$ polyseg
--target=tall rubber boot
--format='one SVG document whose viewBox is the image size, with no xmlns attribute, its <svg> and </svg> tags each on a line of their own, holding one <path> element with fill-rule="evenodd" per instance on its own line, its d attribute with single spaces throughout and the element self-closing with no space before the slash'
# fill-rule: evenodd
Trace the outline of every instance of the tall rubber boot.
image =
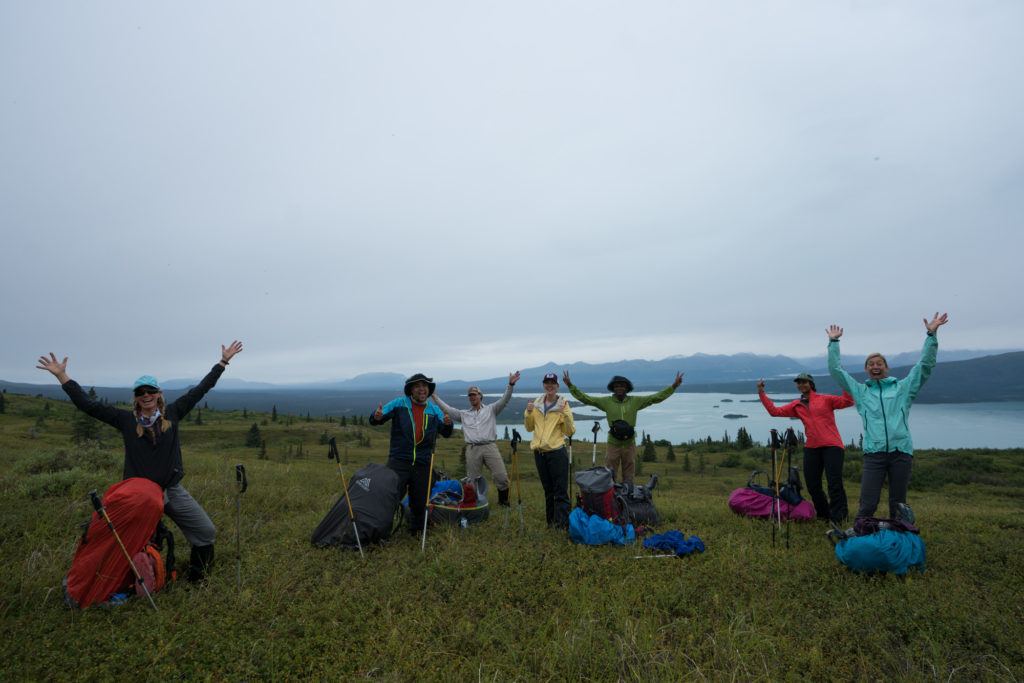
<svg viewBox="0 0 1024 683">
<path fill-rule="evenodd" d="M 204 546 L 192 547 L 189 566 L 186 579 L 192 583 L 202 581 L 212 568 L 214 560 L 214 544 Z"/>
<path fill-rule="evenodd" d="M 500 506 L 510 507 L 509 496 L 509 489 L 498 489 L 498 502 Z"/>
</svg>

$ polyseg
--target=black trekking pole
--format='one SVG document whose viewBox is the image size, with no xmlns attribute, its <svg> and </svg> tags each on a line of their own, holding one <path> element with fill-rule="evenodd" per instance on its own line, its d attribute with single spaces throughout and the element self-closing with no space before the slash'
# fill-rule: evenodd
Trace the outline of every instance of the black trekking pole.
<svg viewBox="0 0 1024 683">
<path fill-rule="evenodd" d="M 518 431 L 513 428 L 513 436 L 510 443 L 512 455 L 512 465 L 516 488 L 518 514 L 520 521 L 520 530 L 524 528 L 524 520 L 519 472 L 517 451 L 517 447 L 522 438 Z"/>
<path fill-rule="evenodd" d="M 340 454 L 337 447 L 336 440 L 333 436 L 329 442 L 329 449 L 328 458 L 336 461 L 340 478 L 342 483 L 343 495 L 346 501 L 358 549 L 361 557 L 365 557 L 361 544 L 354 511 L 352 507 L 349 493 L 342 467 Z"/>
<path fill-rule="evenodd" d="M 240 506 L 241 494 L 247 491 L 248 483 L 244 465 L 239 463 L 235 465 L 236 485 L 236 590 L 240 590 L 241 586 L 241 562 L 240 539 Z"/>
<path fill-rule="evenodd" d="M 159 611 L 145 582 L 144 578 L 139 571 L 132 559 L 127 549 L 124 545 L 103 505 L 96 491 L 94 490 L 89 493 L 93 506 L 96 511 L 105 521 L 125 556 L 132 571 L 136 579 L 142 587 L 151 605 L 155 611 Z"/>
<path fill-rule="evenodd" d="M 772 545 L 775 546 L 776 542 L 776 518 L 778 515 L 778 523 L 781 528 L 781 512 L 779 504 L 779 490 L 777 469 L 776 465 L 777 459 L 777 451 L 781 444 L 778 433 L 776 429 L 770 429 L 771 458 L 771 465 L 773 481 L 770 484 L 773 492 L 771 516 L 772 536 Z"/>
<path fill-rule="evenodd" d="M 792 454 L 799 442 L 793 428 L 787 428 L 785 437 L 787 468 L 787 484 L 792 478 Z M 787 516 L 786 533 L 786 546 L 789 550 L 790 536 L 790 529 L 792 518 L 792 512 Z"/>
<path fill-rule="evenodd" d="M 593 434 L 592 466 L 592 467 L 596 466 L 596 445 L 598 433 L 601 429 L 599 421 L 594 421 L 594 424 L 591 430 Z"/>
</svg>

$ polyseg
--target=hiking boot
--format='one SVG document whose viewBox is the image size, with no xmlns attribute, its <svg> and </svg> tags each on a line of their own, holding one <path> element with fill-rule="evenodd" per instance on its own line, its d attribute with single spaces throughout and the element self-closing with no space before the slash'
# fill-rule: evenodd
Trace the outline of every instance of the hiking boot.
<svg viewBox="0 0 1024 683">
<path fill-rule="evenodd" d="M 904 522 L 910 525 L 915 525 L 915 514 L 909 505 L 905 503 L 897 503 L 896 508 L 896 519 Z"/>
<path fill-rule="evenodd" d="M 189 565 L 186 577 L 188 581 L 194 583 L 202 581 L 212 568 L 214 559 L 214 544 L 203 546 L 192 546 Z"/>
<path fill-rule="evenodd" d="M 509 496 L 509 489 L 498 489 L 498 502 L 500 506 L 510 507 Z"/>
</svg>

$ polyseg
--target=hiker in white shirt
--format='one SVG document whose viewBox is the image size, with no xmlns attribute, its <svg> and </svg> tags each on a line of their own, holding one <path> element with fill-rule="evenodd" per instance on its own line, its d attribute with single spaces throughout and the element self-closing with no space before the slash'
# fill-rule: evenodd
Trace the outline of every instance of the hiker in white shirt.
<svg viewBox="0 0 1024 683">
<path fill-rule="evenodd" d="M 508 384 L 502 396 L 495 402 L 488 405 L 484 404 L 481 390 L 476 386 L 469 387 L 467 394 L 471 408 L 464 410 L 457 409 L 448 405 L 435 393 L 432 398 L 442 410 L 453 420 L 461 423 L 466 446 L 466 471 L 469 478 L 474 479 L 482 475 L 482 466 L 486 465 L 491 473 L 498 492 L 500 505 L 509 506 L 509 478 L 499 450 L 495 442 L 497 438 L 496 417 L 510 401 L 514 386 L 521 376 L 519 371 L 509 375 Z"/>
</svg>

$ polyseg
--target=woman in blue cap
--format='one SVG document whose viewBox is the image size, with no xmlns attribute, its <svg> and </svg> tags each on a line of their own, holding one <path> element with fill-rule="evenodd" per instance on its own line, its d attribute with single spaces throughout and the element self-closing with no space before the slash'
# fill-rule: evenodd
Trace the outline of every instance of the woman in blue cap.
<svg viewBox="0 0 1024 683">
<path fill-rule="evenodd" d="M 123 478 L 142 477 L 159 484 L 164 491 L 164 513 L 174 521 L 192 546 L 188 577 L 192 582 L 202 579 L 212 566 L 216 530 L 208 515 L 180 483 L 184 475 L 178 430 L 179 423 L 215 384 L 232 358 L 243 349 L 240 341 L 234 341 L 227 347 L 221 346 L 221 359 L 199 383 L 168 406 L 165 402 L 157 378 L 144 374 L 133 383 L 133 409 L 128 411 L 90 399 L 78 383 L 69 377 L 66 370 L 68 358 L 59 361 L 53 353 L 40 357 L 37 367 L 53 374 L 76 407 L 92 417 L 113 426 L 121 432 L 125 447 Z"/>
</svg>

